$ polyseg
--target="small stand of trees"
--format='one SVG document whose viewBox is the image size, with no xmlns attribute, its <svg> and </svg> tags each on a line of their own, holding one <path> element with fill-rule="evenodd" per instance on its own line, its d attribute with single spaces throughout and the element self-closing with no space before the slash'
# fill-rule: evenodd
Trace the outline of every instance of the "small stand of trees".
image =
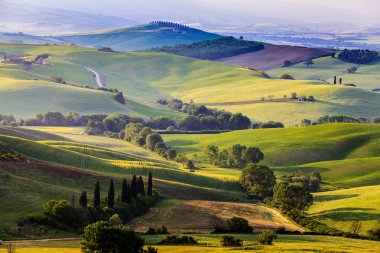
<svg viewBox="0 0 380 253">
<path fill-rule="evenodd" d="M 232 168 L 237 168 L 241 169 L 250 163 L 258 163 L 264 159 L 264 155 L 259 148 L 253 147 L 248 147 L 237 144 L 225 149 L 219 151 L 218 147 L 214 145 L 209 145 L 205 148 L 204 153 L 206 157 L 212 164 Z"/>
<path fill-rule="evenodd" d="M 119 224 L 113 224 L 109 222 L 99 221 L 86 227 L 82 236 L 81 247 L 82 252 L 87 253 L 91 253 L 95 252 L 102 253 L 118 252 L 123 253 L 158 253 L 157 249 L 149 246 L 146 250 L 144 249 L 145 243 L 144 239 L 130 228 Z"/>
<path fill-rule="evenodd" d="M 343 61 L 346 62 L 357 64 L 364 64 L 369 63 L 379 58 L 378 53 L 375 51 L 371 51 L 367 49 L 355 49 L 351 50 L 345 49 L 339 54 L 338 58 Z"/>
<path fill-rule="evenodd" d="M 229 112 L 221 111 L 214 109 L 210 109 L 203 105 L 192 103 L 184 103 L 183 101 L 176 99 L 167 100 L 165 99 L 161 99 L 156 102 L 167 107 L 168 109 L 189 114 L 189 116 L 186 116 L 178 122 L 178 129 L 188 131 L 213 130 L 238 130 L 247 129 L 251 127 L 251 122 L 249 118 L 245 116 L 240 113 L 233 114 Z"/>
</svg>

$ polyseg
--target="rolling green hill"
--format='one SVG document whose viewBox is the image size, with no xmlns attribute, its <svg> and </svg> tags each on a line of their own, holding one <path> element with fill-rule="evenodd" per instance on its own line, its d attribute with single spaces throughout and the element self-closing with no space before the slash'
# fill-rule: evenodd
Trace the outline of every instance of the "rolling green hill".
<svg viewBox="0 0 380 253">
<path fill-rule="evenodd" d="M 347 231 L 353 220 L 357 220 L 361 221 L 363 226 L 361 233 L 365 235 L 365 231 L 373 227 L 380 218 L 380 204 L 379 200 L 380 192 L 380 185 L 375 186 L 361 187 L 321 193 L 315 194 L 315 201 L 309 212 L 312 216 L 317 218 L 332 227 Z"/>
<path fill-rule="evenodd" d="M 320 79 L 325 80 L 332 84 L 334 76 L 337 76 L 339 81 L 340 76 L 343 80 L 343 83 L 348 84 L 354 84 L 361 88 L 371 90 L 380 88 L 378 80 L 378 74 L 380 70 L 380 60 L 364 65 L 360 65 L 344 62 L 336 58 L 328 57 L 323 57 L 314 60 L 314 65 L 308 67 L 301 63 L 284 68 L 280 68 L 268 71 L 269 74 L 275 76 L 279 76 L 285 73 L 288 73 L 298 80 L 315 80 Z M 358 71 L 354 74 L 348 74 L 347 69 L 354 66 L 358 67 Z"/>
<path fill-rule="evenodd" d="M 264 163 L 274 167 L 278 174 L 288 174 L 300 171 L 320 171 L 324 180 L 336 186 L 343 187 L 350 187 L 380 184 L 379 169 L 380 150 L 376 147 L 380 144 L 380 126 L 363 124 L 328 124 L 316 126 L 295 128 L 247 130 L 211 135 L 164 135 L 165 143 L 191 156 L 195 153 L 204 162 L 203 151 L 206 145 L 217 145 L 220 149 L 236 144 L 259 147 L 265 153 Z"/>
<path fill-rule="evenodd" d="M 206 32 L 196 29 L 191 28 L 181 29 L 174 28 L 170 26 L 163 26 L 155 24 L 146 24 L 137 26 L 107 30 L 90 33 L 84 33 L 57 37 L 64 42 L 83 46 L 106 47 L 110 47 L 116 50 L 127 51 L 139 50 L 156 47 L 191 43 L 193 42 L 217 38 L 221 36 L 215 34 Z"/>
<path fill-rule="evenodd" d="M 50 53 L 54 56 L 45 60 L 51 65 L 33 65 L 30 70 L 24 70 L 19 67 L 6 64 L 0 67 L 0 75 L 7 77 L 21 79 L 34 79 L 47 80 L 52 75 L 61 76 L 67 79 L 70 83 L 79 84 L 95 85 L 91 80 L 91 73 L 84 71 L 83 66 L 88 66 L 98 71 L 106 77 L 106 85 L 110 88 L 116 88 L 124 92 L 133 108 L 129 109 L 149 116 L 165 114 L 174 117 L 181 117 L 178 113 L 168 111 L 153 102 L 159 98 L 168 97 L 182 98 L 185 102 L 192 100 L 198 103 L 219 103 L 218 108 L 233 112 L 241 112 L 256 121 L 281 121 L 287 125 L 299 124 L 302 119 L 307 118 L 314 120 L 325 115 L 341 114 L 354 117 L 374 117 L 379 116 L 380 94 L 355 87 L 333 86 L 320 81 L 269 79 L 264 78 L 261 73 L 247 69 L 206 61 L 201 61 L 178 56 L 159 53 L 144 53 L 138 52 L 120 53 L 112 53 L 100 52 L 94 49 L 69 46 L 43 46 L 0 44 L 0 51 L 36 56 L 45 53 Z M 301 96 L 315 96 L 316 102 L 287 101 L 283 102 L 271 102 L 267 97 L 272 95 L 276 98 L 290 97 L 294 92 Z M 251 103 L 252 100 L 260 101 L 261 97 L 266 97 L 264 103 Z M 240 105 L 231 105 L 230 102 L 238 102 Z M 9 92 L 8 97 L 12 97 Z"/>
</svg>

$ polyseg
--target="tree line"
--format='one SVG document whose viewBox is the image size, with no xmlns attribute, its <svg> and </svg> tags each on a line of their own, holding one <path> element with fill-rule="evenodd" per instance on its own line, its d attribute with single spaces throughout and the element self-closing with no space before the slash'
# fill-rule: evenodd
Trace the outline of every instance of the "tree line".
<svg viewBox="0 0 380 253">
<path fill-rule="evenodd" d="M 336 115 L 330 116 L 326 115 L 324 116 L 319 118 L 315 121 L 308 119 L 304 119 L 302 120 L 300 125 L 303 126 L 309 126 L 322 124 L 335 123 L 352 123 L 367 124 L 371 123 L 376 124 L 380 124 L 380 117 L 372 118 L 374 119 L 359 117 L 361 118 L 355 118 L 343 115 Z"/>
<path fill-rule="evenodd" d="M 246 166 L 250 163 L 258 163 L 264 159 L 264 155 L 259 148 L 253 147 L 248 147 L 237 144 L 220 151 L 216 145 L 209 145 L 205 148 L 204 153 L 206 157 L 213 165 L 217 165 L 230 168 L 237 168 L 241 169 Z"/>
<path fill-rule="evenodd" d="M 245 116 L 240 113 L 232 113 L 215 109 L 212 109 L 200 104 L 195 104 L 194 102 L 186 103 L 178 99 L 161 99 L 156 102 L 167 107 L 168 109 L 188 114 L 189 115 L 182 118 L 178 123 L 177 128 L 181 130 L 191 131 L 208 130 L 238 130 L 247 129 L 251 127 L 251 122 L 249 118 Z"/>
<path fill-rule="evenodd" d="M 351 50 L 347 49 L 345 49 L 339 54 L 338 58 L 343 61 L 346 62 L 357 64 L 364 64 L 369 63 L 377 59 L 378 59 L 378 53 L 375 51 L 371 51 L 367 49 L 355 49 Z"/>
<path fill-rule="evenodd" d="M 112 222 L 119 219 L 121 224 L 145 213 L 160 200 L 160 196 L 153 188 L 153 183 L 152 174 L 150 172 L 147 185 L 149 186 L 145 187 L 143 179 L 134 175 L 129 184 L 124 178 L 121 188 L 120 194 L 116 194 L 113 178 L 110 181 L 107 194 L 104 196 L 101 195 L 101 186 L 100 182 L 96 182 L 94 187 L 93 200 L 91 204 L 88 198 L 87 191 L 82 191 L 77 202 L 74 193 L 70 202 L 66 200 L 52 200 L 47 202 L 44 206 L 44 216 L 20 218 L 18 221 L 18 226 L 24 226 L 30 224 L 35 224 L 48 225 L 53 228 L 70 231 L 81 229 L 92 223 L 100 221 L 108 221 Z"/>
<path fill-rule="evenodd" d="M 173 46 L 166 46 L 145 50 L 151 52 L 160 52 L 184 56 L 198 59 L 207 60 L 213 60 L 257 51 L 264 49 L 264 45 L 261 43 L 236 39 L 233 37 L 222 37 L 216 39 L 197 42 L 190 44 L 185 44 Z"/>
</svg>

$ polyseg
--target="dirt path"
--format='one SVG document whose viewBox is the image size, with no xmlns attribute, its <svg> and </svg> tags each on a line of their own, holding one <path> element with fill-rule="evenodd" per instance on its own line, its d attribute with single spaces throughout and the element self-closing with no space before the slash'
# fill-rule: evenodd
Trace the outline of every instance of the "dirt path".
<svg viewBox="0 0 380 253">
<path fill-rule="evenodd" d="M 94 69 L 86 66 L 84 66 L 84 68 L 91 72 L 94 76 L 96 84 L 101 88 L 104 88 L 105 87 L 105 83 L 102 79 L 102 78 L 101 74 Z"/>
<path fill-rule="evenodd" d="M 145 232 L 150 227 L 160 227 L 164 224 L 171 232 L 178 233 L 208 233 L 212 231 L 212 226 L 210 221 L 214 215 L 224 220 L 234 217 L 241 217 L 247 219 L 249 223 L 255 231 L 261 231 L 267 229 L 285 228 L 289 230 L 298 231 L 304 231 L 304 229 L 298 226 L 281 214 L 276 210 L 258 204 L 244 203 L 222 202 L 211 201 L 189 200 L 187 201 L 166 202 L 163 207 L 157 208 L 152 208 L 150 212 L 128 223 L 131 226 L 138 232 Z"/>
<path fill-rule="evenodd" d="M 79 238 L 53 238 L 51 239 L 46 239 L 26 240 L 8 241 L 3 241 L 4 244 L 21 244 L 25 243 L 42 242 L 59 241 L 76 241 L 81 239 Z"/>
</svg>

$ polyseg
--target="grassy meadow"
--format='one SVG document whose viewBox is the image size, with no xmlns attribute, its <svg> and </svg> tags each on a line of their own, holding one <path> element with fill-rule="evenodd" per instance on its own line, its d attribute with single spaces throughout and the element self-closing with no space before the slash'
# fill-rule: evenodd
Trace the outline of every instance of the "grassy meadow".
<svg viewBox="0 0 380 253">
<path fill-rule="evenodd" d="M 198 103 L 223 103 L 217 108 L 235 112 L 242 112 L 255 121 L 267 121 L 271 120 L 280 121 L 288 125 L 299 124 L 301 120 L 305 118 L 316 119 L 327 114 L 342 114 L 355 117 L 372 117 L 379 116 L 380 94 L 355 87 L 332 86 L 321 81 L 269 79 L 265 78 L 258 72 L 243 68 L 207 61 L 201 61 L 188 58 L 160 53 L 122 52 L 108 53 L 100 52 L 95 49 L 72 46 L 51 46 L 0 44 L 0 50 L 16 54 L 28 54 L 32 57 L 44 53 L 50 53 L 54 56 L 45 60 L 51 65 L 34 66 L 29 70 L 23 70 L 18 67 L 5 64 L 0 66 L 0 75 L 10 79 L 3 80 L 2 84 L 7 90 L 6 97 L 15 99 L 4 104 L 4 108 L 9 110 L 6 106 L 14 106 L 15 101 L 19 98 L 16 91 L 8 88 L 18 86 L 12 79 L 28 80 L 29 87 L 49 85 L 42 80 L 48 80 L 51 75 L 61 76 L 70 83 L 95 86 L 91 74 L 82 67 L 87 66 L 98 71 L 106 77 L 106 85 L 110 88 L 116 88 L 123 91 L 128 100 L 127 106 L 122 108 L 114 108 L 122 105 L 108 106 L 95 109 L 92 112 L 122 112 L 130 114 L 139 114 L 147 117 L 161 115 L 165 115 L 176 118 L 184 116 L 178 113 L 171 112 L 153 102 L 159 98 L 170 97 L 180 98 L 186 101 L 192 100 Z M 70 111 L 86 112 L 81 105 L 83 99 L 94 100 L 99 103 L 105 103 L 102 98 L 92 96 L 91 90 L 84 90 L 82 95 L 68 105 L 55 106 L 50 104 L 48 99 L 40 105 L 64 112 Z M 289 97 L 294 91 L 299 95 L 312 96 L 316 97 L 316 102 L 271 102 L 251 104 L 229 105 L 228 102 L 243 102 L 255 100 L 272 95 L 276 98 Z M 62 96 L 70 98 L 71 87 L 64 86 Z M 15 116 L 21 117 L 30 111 L 15 111 Z M 30 104 L 37 100 L 33 96 L 29 96 Z M 317 68 L 317 64 L 309 68 Z M 40 87 L 41 91 L 47 87 Z M 103 96 L 111 96 L 109 93 Z"/>
<path fill-rule="evenodd" d="M 338 80 L 341 76 L 343 83 L 357 85 L 357 87 L 370 90 L 377 89 L 380 87 L 378 81 L 378 74 L 380 70 L 380 61 L 376 61 L 365 65 L 358 65 L 341 61 L 337 58 L 327 57 L 323 57 L 314 60 L 315 64 L 308 67 L 301 63 L 284 68 L 280 68 L 268 71 L 268 74 L 278 77 L 285 73 L 292 75 L 296 80 L 316 80 L 320 79 L 325 80 L 332 84 L 334 76 L 337 76 Z M 355 74 L 348 74 L 347 69 L 352 67 L 355 66 L 359 69 Z"/>
<path fill-rule="evenodd" d="M 244 246 L 235 248 L 231 247 L 224 247 L 220 246 L 220 235 L 192 235 L 198 240 L 201 245 L 197 246 L 159 246 L 153 245 L 161 240 L 164 236 L 148 236 L 144 237 L 148 245 L 152 245 L 158 248 L 159 252 L 188 253 L 196 252 L 203 253 L 209 253 L 213 252 L 222 253 L 253 252 L 265 252 L 269 253 L 280 252 L 287 252 L 291 253 L 296 252 L 304 253 L 308 252 L 357 253 L 355 252 L 374 253 L 380 251 L 380 244 L 379 242 L 350 239 L 322 236 L 307 236 L 285 235 L 280 235 L 273 245 L 269 246 L 254 245 L 255 235 L 234 235 L 244 241 Z M 80 253 L 80 240 L 65 240 L 63 241 L 46 241 L 38 242 L 28 241 L 15 244 L 17 248 L 17 252 L 26 253 L 35 253 L 39 252 L 46 253 Z M 0 253 L 7 252 L 0 248 Z"/>
</svg>

